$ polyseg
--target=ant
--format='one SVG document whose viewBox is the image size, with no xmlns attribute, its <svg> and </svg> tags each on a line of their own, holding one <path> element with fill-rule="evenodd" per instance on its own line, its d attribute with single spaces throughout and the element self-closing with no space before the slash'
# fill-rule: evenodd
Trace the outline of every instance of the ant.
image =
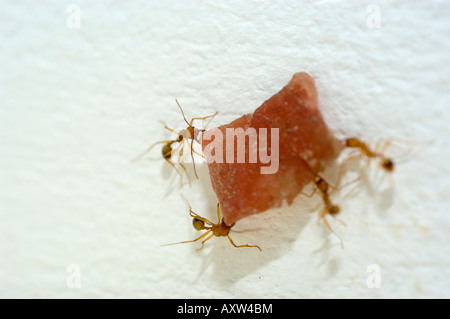
<svg viewBox="0 0 450 319">
<path fill-rule="evenodd" d="M 354 159 L 359 159 L 365 157 L 366 162 L 365 164 L 367 169 L 372 159 L 378 160 L 377 165 L 383 170 L 387 173 L 389 173 L 389 179 L 391 187 L 395 187 L 395 183 L 392 174 L 396 166 L 392 158 L 385 156 L 384 153 L 389 146 L 391 145 L 391 141 L 385 140 L 381 140 L 377 142 L 373 148 L 374 149 L 370 148 L 368 144 L 362 141 L 357 138 L 351 137 L 344 140 L 345 147 L 354 149 L 344 161 L 348 162 Z M 361 171 L 363 179 L 367 184 L 368 181 L 368 177 L 367 173 L 364 169 L 363 171 Z M 373 191 L 372 187 L 369 188 L 371 194 Z"/>
<path fill-rule="evenodd" d="M 359 149 L 360 154 L 354 155 L 357 157 L 364 155 L 369 159 L 378 158 L 382 161 L 380 164 L 381 168 L 390 173 L 394 171 L 394 167 L 395 167 L 394 163 L 392 159 L 385 156 L 383 154 L 388 147 L 389 147 L 390 143 L 389 141 L 384 141 L 384 146 L 379 141 L 376 145 L 373 151 L 369 148 L 367 144 L 356 138 L 347 138 L 345 141 L 345 146 L 349 148 L 355 148 Z M 352 156 L 347 159 L 347 160 L 351 159 Z"/>
<path fill-rule="evenodd" d="M 194 172 L 197 179 L 199 178 L 196 171 L 193 153 L 204 156 L 194 151 L 193 146 L 194 140 L 198 141 L 198 134 L 204 132 L 206 129 L 198 129 L 193 126 L 194 120 L 204 120 L 208 118 L 211 118 L 218 114 L 216 111 L 213 115 L 202 117 L 192 118 L 189 123 L 186 119 L 183 110 L 180 105 L 177 99 L 175 99 L 176 103 L 181 111 L 184 121 L 188 124 L 188 127 L 178 132 L 168 127 L 165 123 L 161 121 L 165 128 L 179 137 L 173 140 L 166 140 L 157 142 L 153 144 L 146 150 L 134 159 L 131 161 L 134 162 L 141 158 L 152 149 L 155 145 L 160 144 L 164 144 L 162 148 L 162 155 L 165 160 L 173 167 L 181 177 L 181 173 L 177 169 L 171 159 L 173 154 L 181 147 L 179 154 L 180 159 L 183 155 L 184 147 L 184 140 L 192 139 L 190 145 L 191 151 L 191 157 L 193 162 Z M 189 184 L 190 182 L 189 177 L 186 170 L 185 166 L 180 162 L 179 163 L 188 178 Z M 175 143 L 178 143 L 178 145 L 175 149 L 171 146 Z"/>
<path fill-rule="evenodd" d="M 328 229 L 332 232 L 334 232 L 332 228 L 325 217 L 328 214 L 334 217 L 340 212 L 340 206 L 332 203 L 330 197 L 330 187 L 333 187 L 323 178 L 317 175 L 314 180 L 315 188 L 312 194 L 305 196 L 312 197 L 318 189 L 322 198 L 322 199 L 325 206 L 319 214 L 319 221 L 323 220 Z M 313 211 L 317 210 L 317 206 Z M 343 246 L 342 241 L 341 242 L 341 246 Z M 341 221 L 344 225 L 346 224 Z"/>
<path fill-rule="evenodd" d="M 340 239 L 341 243 L 342 249 L 343 247 L 342 239 L 335 233 L 325 217 L 328 214 L 334 217 L 340 212 L 340 206 L 332 203 L 330 197 L 330 188 L 337 189 L 336 186 L 332 186 L 322 177 L 318 174 L 313 171 L 309 165 L 305 160 L 301 158 L 301 160 L 309 171 L 315 176 L 313 182 L 315 186 L 313 193 L 311 195 L 303 194 L 308 197 L 311 197 L 315 194 L 317 190 L 319 191 L 325 206 L 319 214 L 319 221 L 323 220 L 328 229 L 335 234 Z M 342 170 L 337 177 L 337 185 L 339 185 L 342 173 Z M 338 220 L 345 225 L 342 221 L 338 219 Z M 318 207 L 313 210 L 316 211 Z"/>
<path fill-rule="evenodd" d="M 329 191 L 330 186 L 328 182 L 326 180 L 319 176 L 317 176 L 314 182 L 315 183 L 317 188 L 320 192 L 325 205 L 325 207 L 321 212 L 319 215 L 319 219 L 324 219 L 324 221 L 328 228 L 331 229 L 330 225 L 328 223 L 324 218 L 327 213 L 333 216 L 339 213 L 340 211 L 340 207 L 331 203 Z"/>
<path fill-rule="evenodd" d="M 197 238 L 193 240 L 186 241 L 175 243 L 163 245 L 164 246 L 177 244 L 190 243 L 195 242 L 206 237 L 207 238 L 202 241 L 202 245 L 214 236 L 220 237 L 221 236 L 226 236 L 229 240 L 232 245 L 237 248 L 248 247 L 253 247 L 257 248 L 262 251 L 260 247 L 256 245 L 250 245 L 246 244 L 242 245 L 236 245 L 230 236 L 229 233 L 231 229 L 235 224 L 229 225 L 225 223 L 223 217 L 221 220 L 221 215 L 220 211 L 219 202 L 217 205 L 218 223 L 216 224 L 212 222 L 207 219 L 200 216 L 193 211 L 189 203 L 187 203 L 190 211 L 190 215 L 193 219 L 192 223 L 194 228 L 198 231 L 203 230 L 208 230 Z M 210 235 L 207 237 L 205 236 Z"/>
<path fill-rule="evenodd" d="M 314 182 L 316 187 L 313 193 L 314 194 L 316 190 L 320 191 L 325 206 L 319 214 L 319 221 L 323 220 L 327 228 L 338 237 L 339 241 L 340 239 L 341 248 L 344 248 L 343 242 L 340 236 L 334 231 L 329 223 L 325 217 L 328 214 L 334 217 L 340 212 L 340 206 L 332 203 L 330 199 L 330 192 L 329 192 L 331 185 L 323 178 L 319 176 L 316 176 Z M 339 219 L 336 220 L 340 221 L 345 227 L 345 223 Z M 315 211 L 318 207 L 314 209 Z"/>
</svg>

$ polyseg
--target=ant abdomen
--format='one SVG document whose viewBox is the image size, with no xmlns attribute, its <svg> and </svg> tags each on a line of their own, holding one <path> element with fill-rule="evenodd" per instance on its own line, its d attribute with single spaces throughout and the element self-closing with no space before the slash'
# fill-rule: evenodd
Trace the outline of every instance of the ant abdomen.
<svg viewBox="0 0 450 319">
<path fill-rule="evenodd" d="M 386 171 L 391 172 L 394 170 L 394 164 L 392 160 L 388 158 L 386 159 L 384 159 L 382 163 L 382 166 Z"/>
<path fill-rule="evenodd" d="M 172 146 L 167 144 L 162 147 L 162 154 L 165 159 L 169 159 L 171 158 L 172 150 Z"/>
<path fill-rule="evenodd" d="M 200 230 L 204 229 L 204 222 L 202 220 L 195 218 L 194 217 L 192 223 L 194 228 L 199 231 Z"/>
<path fill-rule="evenodd" d="M 336 205 L 334 205 L 330 207 L 328 211 L 329 214 L 334 215 L 338 214 L 340 211 L 340 207 Z"/>
</svg>

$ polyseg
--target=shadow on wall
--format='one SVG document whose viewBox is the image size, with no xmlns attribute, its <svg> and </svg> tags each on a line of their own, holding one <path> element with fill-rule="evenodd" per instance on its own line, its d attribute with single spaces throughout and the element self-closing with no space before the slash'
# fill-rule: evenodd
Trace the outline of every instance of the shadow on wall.
<svg viewBox="0 0 450 319">
<path fill-rule="evenodd" d="M 270 262 L 281 257 L 290 251 L 297 240 L 301 240 L 303 230 L 312 218 L 315 223 L 318 217 L 318 210 L 313 210 L 321 200 L 313 201 L 299 194 L 290 206 L 285 203 L 282 207 L 270 209 L 265 212 L 247 217 L 241 220 L 231 229 L 230 236 L 237 245 L 245 244 L 261 246 L 262 252 L 255 248 L 248 247 L 242 248 L 234 248 L 226 237 L 213 237 L 205 245 L 201 246 L 201 240 L 191 244 L 192 252 L 204 260 L 202 266 L 193 277 L 193 282 L 197 282 L 211 266 L 212 267 L 213 279 L 219 284 L 225 287 L 230 286 L 247 276 L 256 272 Z M 217 197 L 211 185 L 207 163 L 196 163 L 199 180 L 196 180 L 192 173 L 193 171 L 192 164 L 185 163 L 186 169 L 189 173 L 192 185 L 197 184 L 201 193 L 201 197 L 207 204 L 208 218 L 214 223 L 218 222 L 216 213 Z M 316 256 L 318 269 L 326 265 L 326 274 L 332 276 L 339 271 L 339 259 L 332 259 L 329 251 L 336 248 L 335 240 L 331 240 L 333 235 L 322 221 L 319 226 L 322 230 L 322 241 L 315 244 L 320 245 L 313 251 L 307 250 Z M 166 195 L 170 195 L 179 185 L 179 175 L 174 173 L 172 166 L 163 163 L 163 173 L 165 179 L 169 179 L 173 187 L 169 187 Z M 383 210 L 388 209 L 392 204 L 392 192 L 387 191 L 380 194 L 383 201 Z M 354 184 L 354 192 L 350 192 L 348 197 L 352 197 L 365 190 L 364 182 Z M 186 189 L 190 189 L 185 175 L 183 174 Z M 192 239 L 199 237 L 203 232 L 197 232 Z M 339 199 L 347 201 L 347 195 Z M 370 194 L 370 189 L 366 189 Z"/>
<path fill-rule="evenodd" d="M 310 221 L 316 222 L 318 217 L 318 210 L 313 210 L 322 200 L 312 201 L 299 194 L 291 205 L 285 203 L 282 207 L 270 209 L 265 212 L 247 217 L 241 220 L 231 229 L 230 236 L 237 245 L 244 244 L 261 246 L 262 252 L 255 248 L 236 248 L 224 237 L 210 239 L 207 244 L 211 249 L 206 250 L 200 249 L 201 245 L 195 243 L 193 249 L 197 253 L 204 254 L 204 262 L 196 278 L 200 278 L 209 267 L 213 267 L 214 280 L 224 286 L 229 286 L 243 278 L 255 272 L 261 267 L 281 257 L 289 251 L 297 240 L 301 240 L 303 230 Z M 320 226 L 323 240 L 318 243 L 319 247 L 310 253 L 316 255 L 318 269 L 326 264 L 326 274 L 333 277 L 339 270 L 340 264 L 339 259 L 333 259 L 330 255 L 330 250 L 336 248 L 336 241 L 331 239 L 335 235 L 321 221 Z M 207 164 L 202 164 L 197 167 L 200 177 L 199 181 L 210 211 L 216 212 L 217 198 L 210 184 Z M 393 191 L 389 189 L 378 196 L 383 199 L 384 207 L 377 207 L 382 211 L 388 210 L 392 203 Z M 364 191 L 371 192 L 357 182 L 353 189 L 358 193 Z M 212 221 L 217 223 L 217 218 L 215 214 Z M 347 200 L 344 195 L 340 200 Z"/>
</svg>

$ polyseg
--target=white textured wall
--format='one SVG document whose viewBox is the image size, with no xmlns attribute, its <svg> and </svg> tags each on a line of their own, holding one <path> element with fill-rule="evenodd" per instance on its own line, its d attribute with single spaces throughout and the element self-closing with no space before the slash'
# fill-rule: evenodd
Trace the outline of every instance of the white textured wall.
<svg viewBox="0 0 450 319">
<path fill-rule="evenodd" d="M 248 298 L 271 297 L 450 297 L 450 212 L 449 146 L 450 3 L 446 1 L 341 1 L 78 1 L 81 12 L 81 28 L 71 29 L 66 26 L 68 1 L 8 1 L 1 1 L 0 23 L 0 221 L 0 297 L 235 297 Z M 128 161 L 154 141 L 169 137 L 157 120 L 165 120 L 171 127 L 182 128 L 183 122 L 173 99 L 177 96 L 189 118 L 221 111 L 209 125 L 221 125 L 255 109 L 288 82 L 294 72 L 306 71 L 317 79 L 321 109 L 330 127 L 372 142 L 380 137 L 407 139 L 411 149 L 394 174 L 397 196 L 378 188 L 372 197 L 361 187 L 359 194 L 342 199 L 342 219 L 348 227 L 332 223 L 346 245 L 342 251 L 338 238 L 328 232 L 302 197 L 294 205 L 244 219 L 235 227 L 234 242 L 260 245 L 264 253 L 254 249 L 235 249 L 224 238 L 214 238 L 199 252 L 194 244 L 163 247 L 159 245 L 197 237 L 180 193 L 189 198 L 194 210 L 215 220 L 215 201 L 205 163 L 198 166 L 201 179 L 191 187 L 178 188 L 178 177 L 160 158 L 159 148 L 137 165 Z M 377 263 L 381 270 L 381 289 L 367 288 L 367 266 Z M 81 289 L 67 288 L 67 267 L 73 263 L 81 268 Z M 369 28 L 367 6 L 376 3 L 380 8 L 381 28 Z"/>
</svg>

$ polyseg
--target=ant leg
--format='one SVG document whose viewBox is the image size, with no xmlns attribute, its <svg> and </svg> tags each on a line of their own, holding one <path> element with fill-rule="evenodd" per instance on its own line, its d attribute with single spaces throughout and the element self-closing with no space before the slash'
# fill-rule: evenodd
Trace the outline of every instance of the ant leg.
<svg viewBox="0 0 450 319">
<path fill-rule="evenodd" d="M 191 207 L 189 203 L 189 202 L 185 196 L 181 193 L 180 196 L 181 196 L 188 206 L 190 210 L 191 211 L 192 211 Z"/>
<path fill-rule="evenodd" d="M 380 144 L 381 146 L 384 142 L 384 140 L 380 139 L 375 143 L 375 144 L 373 148 L 373 152 L 377 154 L 379 154 Z"/>
<path fill-rule="evenodd" d="M 349 162 L 350 162 L 354 160 L 366 160 L 366 167 L 368 163 L 369 162 L 362 152 L 360 150 L 356 150 L 356 151 L 350 153 L 349 156 L 342 160 L 341 167 L 338 176 L 336 184 L 336 186 L 331 186 L 334 190 L 338 187 L 342 177 L 347 173 L 349 169 L 348 170 Z M 354 182 L 350 182 L 349 184 L 353 183 Z M 347 183 L 345 186 L 348 185 Z"/>
<path fill-rule="evenodd" d="M 240 245 L 236 245 L 233 241 L 229 235 L 227 235 L 228 238 L 230 242 L 234 247 L 239 248 L 248 247 L 252 247 L 257 248 L 262 252 L 261 248 L 259 246 L 255 245 L 250 245 L 246 244 Z"/>
<path fill-rule="evenodd" d="M 206 158 L 203 154 L 198 152 L 194 149 L 193 149 L 192 145 L 193 147 L 193 141 L 191 144 L 191 149 L 193 150 L 193 154 L 194 153 L 202 157 L 202 158 Z"/>
<path fill-rule="evenodd" d="M 179 108 L 186 123 L 190 126 L 192 126 L 186 119 L 183 111 L 177 99 L 175 99 L 176 103 L 177 104 Z"/>
<path fill-rule="evenodd" d="M 364 156 L 358 149 L 357 151 L 351 152 L 348 157 L 343 160 L 343 163 L 346 163 L 355 160 L 359 160 L 363 158 Z M 355 153 L 353 156 L 352 153 Z"/>
<path fill-rule="evenodd" d="M 341 237 L 333 230 L 331 226 L 328 222 L 325 217 L 325 214 L 323 217 L 323 220 L 326 226 L 330 231 L 331 232 L 339 239 L 342 250 L 344 247 L 343 241 Z"/>
<path fill-rule="evenodd" d="M 219 203 L 217 203 L 217 208 L 218 220 L 219 224 L 221 220 L 221 213 Z"/>
<path fill-rule="evenodd" d="M 203 238 L 212 231 L 210 230 L 209 230 L 197 238 L 193 240 L 179 242 L 175 243 L 166 244 L 160 245 L 162 246 L 166 246 L 178 244 L 190 243 L 195 242 Z"/>
<path fill-rule="evenodd" d="M 319 208 L 323 203 L 321 202 L 319 203 L 313 208 L 312 212 L 314 212 L 318 210 Z M 317 222 L 320 222 L 321 216 L 320 218 L 321 214 L 319 214 L 319 221 Z M 326 212 L 326 207 L 325 210 Z"/>
<path fill-rule="evenodd" d="M 192 125 L 194 120 L 205 120 L 209 118 L 211 118 L 217 115 L 218 113 L 218 111 L 217 111 L 213 114 L 208 116 L 202 117 L 200 117 L 192 118 L 190 123 L 189 124 L 191 127 Z"/>
<path fill-rule="evenodd" d="M 193 163 L 194 172 L 197 179 L 199 179 L 196 171 L 195 163 L 193 153 L 193 144 L 194 140 L 192 138 L 191 142 L 191 146 L 190 144 L 191 150 L 191 156 Z"/>
<path fill-rule="evenodd" d="M 366 187 L 370 195 L 373 196 L 374 194 L 374 189 L 371 183 L 370 182 L 371 178 L 369 176 L 368 172 L 367 172 L 369 164 L 370 164 L 370 159 L 367 159 L 366 165 L 365 169 L 361 169 L 361 171 L 360 178 L 361 178 L 363 183 Z"/>
<path fill-rule="evenodd" d="M 182 175 L 171 160 L 166 158 L 164 158 L 166 161 L 168 163 L 173 167 L 180 176 L 181 180 L 181 185 L 182 183 Z"/>
<path fill-rule="evenodd" d="M 331 217 L 332 217 L 342 224 L 343 226 L 347 227 L 346 223 L 334 215 L 331 215 Z"/>
<path fill-rule="evenodd" d="M 342 188 L 343 187 L 339 187 L 342 177 L 343 176 L 347 173 L 347 166 L 343 166 L 345 165 L 343 163 L 340 167 L 338 175 L 335 182 L 335 185 L 329 184 L 331 183 L 326 182 L 332 189 L 329 193 L 330 195 Z M 325 181 L 323 178 L 322 179 Z M 346 186 L 345 184 L 344 186 Z"/>
<path fill-rule="evenodd" d="M 190 216 L 199 220 L 203 221 L 203 222 L 208 224 L 210 225 L 214 225 L 214 223 L 213 223 L 209 220 L 205 218 L 200 216 L 194 212 L 193 212 L 191 208 L 190 209 Z"/>
<path fill-rule="evenodd" d="M 139 155 L 133 159 L 132 158 L 131 162 L 135 162 L 142 158 L 144 155 L 151 151 L 151 150 L 155 145 L 165 143 L 163 144 L 167 144 L 173 142 L 172 140 L 167 140 L 165 141 L 160 141 L 153 144 L 146 150 Z"/>
<path fill-rule="evenodd" d="M 174 167 L 177 172 L 180 176 L 180 186 L 184 185 L 183 184 L 183 180 L 182 175 L 175 166 L 175 165 L 170 159 L 173 154 L 180 148 L 181 144 L 180 142 L 177 147 L 174 149 L 171 150 L 165 155 L 169 157 L 164 157 L 164 158 L 170 165 Z M 186 169 L 183 164 L 179 162 L 180 165 L 183 169 L 187 177 L 189 184 L 190 186 L 191 184 L 191 183 L 188 175 Z M 182 150 L 181 151 L 182 153 Z"/>
<path fill-rule="evenodd" d="M 376 145 L 375 150 L 380 155 L 384 153 L 391 144 L 392 143 L 388 140 L 384 140 L 386 141 L 381 141 L 380 143 L 376 143 L 379 145 Z"/>
<path fill-rule="evenodd" d="M 343 164 L 342 164 L 340 169 L 338 175 L 336 182 L 336 185 L 330 185 L 332 188 L 333 189 L 329 192 L 330 196 L 335 193 L 335 192 L 344 188 L 358 181 L 361 177 L 359 176 L 356 178 L 350 181 L 346 181 L 346 183 L 340 186 L 341 180 L 343 176 L 347 173 L 347 166 Z"/>
<path fill-rule="evenodd" d="M 176 148 L 172 149 L 171 150 L 167 155 L 173 156 L 171 155 L 175 154 L 181 147 L 181 150 L 179 152 L 179 157 L 182 156 L 183 149 L 183 145 L 184 146 L 182 142 L 178 142 L 178 144 Z M 176 140 L 175 142 L 177 142 Z M 180 154 L 181 152 L 181 156 Z"/>
<path fill-rule="evenodd" d="M 202 245 L 207 241 L 213 237 L 214 237 L 214 234 L 212 234 L 204 240 L 202 241 Z"/>
<path fill-rule="evenodd" d="M 206 158 L 203 154 L 196 152 L 198 151 L 193 150 L 194 153 L 202 157 L 202 158 Z"/>
<path fill-rule="evenodd" d="M 333 230 L 326 219 L 324 217 L 324 221 L 327 227 L 339 240 L 340 241 L 341 249 L 344 249 L 344 246 L 342 238 Z"/>
<path fill-rule="evenodd" d="M 313 192 L 309 195 L 304 192 L 302 192 L 303 195 L 309 198 L 313 197 L 317 190 L 317 186 L 316 188 L 315 186 Z"/>
<path fill-rule="evenodd" d="M 220 205 L 218 201 L 217 206 L 217 211 L 218 219 L 218 223 L 225 223 L 223 219 L 222 217 L 221 219 L 221 216 Z M 227 225 L 231 227 L 234 226 L 235 223 L 231 224 L 233 225 Z"/>
<path fill-rule="evenodd" d="M 184 138 L 180 143 L 180 145 L 182 145 L 180 150 L 179 153 L 179 159 L 181 159 L 182 155 L 183 157 L 184 151 Z"/>
<path fill-rule="evenodd" d="M 319 217 L 318 222 L 319 224 L 321 220 L 324 220 L 325 224 L 327 224 L 325 217 L 328 212 L 327 208 L 326 207 L 319 213 Z"/>
<path fill-rule="evenodd" d="M 184 149 L 184 141 L 180 142 L 181 148 L 179 152 L 179 163 L 180 165 L 183 169 L 188 180 L 190 186 L 191 186 L 191 182 L 185 166 L 184 165 L 181 161 L 182 160 L 180 160 L 183 155 Z"/>
<path fill-rule="evenodd" d="M 328 229 L 332 232 L 334 232 L 332 228 L 325 217 L 325 216 L 322 217 L 323 221 Z"/>
<path fill-rule="evenodd" d="M 193 211 L 188 201 L 184 196 L 182 193 L 181 196 L 186 202 L 189 208 L 190 214 L 191 217 L 195 218 L 211 225 L 213 225 L 213 223 L 207 219 L 200 216 Z"/>
<path fill-rule="evenodd" d="M 163 124 L 165 128 L 166 129 L 175 134 L 176 134 L 178 137 L 179 133 L 172 129 L 168 127 L 166 123 L 160 120 L 159 122 Z"/>
<path fill-rule="evenodd" d="M 191 151 L 191 156 L 193 164 L 194 172 L 197 179 L 198 179 L 198 176 L 196 170 L 195 163 L 193 155 L 193 141 L 195 140 L 192 140 L 190 145 Z M 184 149 L 184 142 L 183 140 L 183 145 L 180 151 L 179 155 L 180 159 L 183 155 Z M 187 176 L 188 176 L 186 170 L 185 171 Z M 180 165 L 182 165 L 181 163 L 180 161 Z M 188 178 L 189 180 L 189 177 Z"/>
</svg>

